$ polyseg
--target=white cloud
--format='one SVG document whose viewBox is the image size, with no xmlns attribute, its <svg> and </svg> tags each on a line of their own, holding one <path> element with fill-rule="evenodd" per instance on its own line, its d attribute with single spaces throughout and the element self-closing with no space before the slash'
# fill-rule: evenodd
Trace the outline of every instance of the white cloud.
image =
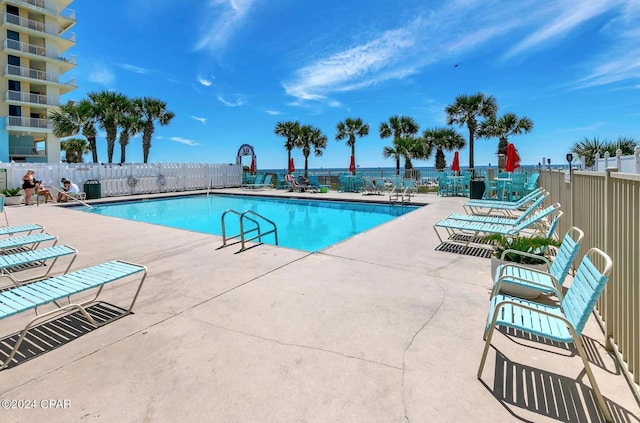
<svg viewBox="0 0 640 423">
<path fill-rule="evenodd" d="M 118 64 L 119 67 L 125 70 L 139 74 L 148 74 L 149 72 L 147 69 L 139 67 L 134 65 L 128 64 Z"/>
<path fill-rule="evenodd" d="M 189 146 L 196 146 L 200 145 L 200 144 L 192 140 L 187 139 L 180 137 L 170 137 L 169 140 L 179 143 Z"/>
<path fill-rule="evenodd" d="M 203 24 L 203 29 L 200 34 L 198 42 L 196 43 L 195 50 L 201 50 L 206 49 L 212 53 L 225 46 L 228 40 L 242 25 L 248 12 L 251 7 L 254 0 L 213 0 L 209 2 L 209 9 Z"/>
<path fill-rule="evenodd" d="M 88 80 L 92 82 L 100 84 L 108 87 L 113 85 L 116 79 L 114 74 L 112 70 L 108 67 L 104 65 L 94 65 L 88 75 Z"/>
<path fill-rule="evenodd" d="M 640 50 L 636 48 L 640 32 L 637 28 L 639 6 L 637 0 L 563 0 L 540 2 L 536 0 L 521 0 L 517 2 L 494 1 L 480 2 L 469 0 L 450 0 L 438 3 L 429 1 L 429 6 L 412 11 L 413 21 L 400 23 L 389 29 L 375 32 L 363 28 L 352 39 L 364 40 L 348 46 L 330 45 L 328 53 L 318 56 L 313 49 L 298 61 L 303 66 L 293 70 L 291 77 L 283 79 L 282 85 L 286 93 L 296 99 L 292 104 L 300 106 L 309 101 L 321 102 L 339 108 L 339 102 L 331 97 L 337 93 L 357 90 L 392 80 L 404 79 L 419 72 L 432 63 L 452 61 L 470 53 L 479 53 L 490 48 L 497 61 L 533 54 L 565 37 L 595 18 L 612 14 L 622 21 L 612 25 L 612 34 L 620 47 L 611 49 L 610 60 L 604 60 L 584 82 L 594 84 L 640 76 Z M 369 26 L 377 29 L 381 25 L 377 23 Z"/>
<path fill-rule="evenodd" d="M 638 88 L 637 82 L 640 78 L 640 51 L 637 47 L 640 40 L 640 32 L 637 23 L 640 19 L 640 3 L 629 1 L 621 10 L 620 14 L 609 21 L 602 32 L 605 37 L 609 37 L 611 45 L 601 54 L 595 57 L 588 64 L 589 69 L 586 76 L 576 81 L 575 87 L 580 88 L 612 84 L 624 81 L 631 81 L 632 88 Z"/>
<path fill-rule="evenodd" d="M 279 111 L 271 110 L 265 110 L 265 114 L 266 113 L 270 115 L 280 115 L 283 114 Z"/>
<path fill-rule="evenodd" d="M 536 30 L 515 46 L 505 54 L 505 58 L 513 56 L 517 54 L 537 47 L 544 43 L 564 36 L 576 27 L 593 18 L 607 11 L 619 1 L 595 0 L 582 0 L 577 4 L 574 2 L 558 2 L 556 7 L 549 9 L 548 17 L 550 21 Z"/>
<path fill-rule="evenodd" d="M 202 85 L 207 87 L 211 86 L 213 82 L 210 80 L 202 77 L 198 77 L 198 82 Z"/>
<path fill-rule="evenodd" d="M 218 96 L 218 100 L 225 105 L 229 107 L 237 107 L 241 106 L 245 104 L 245 100 L 239 96 L 238 95 L 235 101 L 229 101 L 223 98 L 222 96 Z"/>
<path fill-rule="evenodd" d="M 206 122 L 207 118 L 194 116 L 191 116 L 191 118 L 204 124 L 206 124 Z"/>
</svg>

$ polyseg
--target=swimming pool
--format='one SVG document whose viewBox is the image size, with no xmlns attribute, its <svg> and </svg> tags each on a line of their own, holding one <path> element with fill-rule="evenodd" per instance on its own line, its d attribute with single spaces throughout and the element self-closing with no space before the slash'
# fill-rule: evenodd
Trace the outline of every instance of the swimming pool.
<svg viewBox="0 0 640 423">
<path fill-rule="evenodd" d="M 100 205 L 83 211 L 104 215 L 222 236 L 221 217 L 226 210 L 235 210 L 241 213 L 247 209 L 262 215 L 277 225 L 278 245 L 308 251 L 317 251 L 379 225 L 420 207 L 417 206 L 395 205 L 372 203 L 297 199 L 228 195 L 198 195 L 172 198 L 124 202 Z M 227 215 L 225 222 L 227 236 L 239 234 L 239 217 Z M 274 235 L 270 234 L 263 237 L 262 242 L 274 244 Z M 270 226 L 261 226 L 263 231 Z"/>
</svg>

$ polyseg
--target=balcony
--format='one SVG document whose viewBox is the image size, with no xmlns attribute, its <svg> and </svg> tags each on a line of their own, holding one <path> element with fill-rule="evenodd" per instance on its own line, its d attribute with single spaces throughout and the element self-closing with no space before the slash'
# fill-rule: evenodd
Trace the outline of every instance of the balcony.
<svg viewBox="0 0 640 423">
<path fill-rule="evenodd" d="M 77 79 L 73 78 L 65 82 L 60 82 L 59 77 L 49 72 L 46 72 L 41 70 L 28 68 L 11 65 L 6 65 L 4 76 L 16 77 L 33 80 L 44 81 L 62 85 L 61 88 L 65 93 L 77 88 Z"/>
<path fill-rule="evenodd" d="M 14 102 L 35 104 L 43 106 L 59 106 L 59 97 L 54 97 L 41 94 L 29 93 L 25 92 L 8 90 L 5 95 L 5 100 L 8 102 Z"/>
<path fill-rule="evenodd" d="M 17 146 L 9 146 L 9 156 L 30 156 L 32 157 L 37 156 L 42 157 L 46 156 L 46 150 L 39 150 L 35 147 Z"/>
<path fill-rule="evenodd" d="M 65 57 L 59 55 L 58 52 L 51 49 L 46 49 L 45 47 L 26 43 L 10 39 L 6 39 L 4 45 L 4 50 L 16 50 L 26 54 L 40 57 L 44 57 L 56 61 L 61 67 L 68 68 L 74 67 L 76 64 L 75 56 Z"/>
<path fill-rule="evenodd" d="M 66 47 L 69 48 L 76 43 L 76 37 L 75 33 L 69 33 L 66 37 L 62 37 L 63 31 L 59 29 L 57 25 L 47 25 L 43 23 L 14 15 L 6 12 L 3 17 L 3 23 L 16 26 L 18 29 L 41 33 L 55 37 L 69 45 Z"/>
<path fill-rule="evenodd" d="M 16 116 L 9 116 L 7 119 L 7 130 L 26 129 L 24 128 L 32 129 L 36 129 L 47 130 L 51 129 L 51 125 L 49 119 L 31 118 Z M 42 132 L 41 130 L 36 132 Z"/>
</svg>

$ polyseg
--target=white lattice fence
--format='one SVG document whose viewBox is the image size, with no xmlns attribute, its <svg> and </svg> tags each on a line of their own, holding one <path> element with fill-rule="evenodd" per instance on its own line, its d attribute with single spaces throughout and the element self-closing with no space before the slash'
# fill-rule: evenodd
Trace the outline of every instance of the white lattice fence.
<svg viewBox="0 0 640 423">
<path fill-rule="evenodd" d="M 150 193 L 181 191 L 240 186 L 242 178 L 242 165 L 228 164 L 180 163 L 120 164 L 95 164 L 91 163 L 73 164 L 61 163 L 57 164 L 37 163 L 0 163 L 0 169 L 7 169 L 7 188 L 14 188 L 22 185 L 22 178 L 28 169 L 34 170 L 36 180 L 41 180 L 47 186 L 58 188 L 61 178 L 66 178 L 77 184 L 82 190 L 86 181 L 91 180 L 100 181 L 102 197 Z"/>
</svg>

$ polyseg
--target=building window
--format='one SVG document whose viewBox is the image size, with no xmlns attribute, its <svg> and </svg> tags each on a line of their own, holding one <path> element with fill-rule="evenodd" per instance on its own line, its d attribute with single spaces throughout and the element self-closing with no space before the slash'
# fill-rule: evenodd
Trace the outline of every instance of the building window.
<svg viewBox="0 0 640 423">
<path fill-rule="evenodd" d="M 18 32 L 10 30 L 7 30 L 7 39 L 11 40 L 20 41 L 20 35 Z"/>
<path fill-rule="evenodd" d="M 17 16 L 19 16 L 19 8 L 8 4 L 6 10 L 7 14 L 11 14 Z"/>
<path fill-rule="evenodd" d="M 8 55 L 8 63 L 9 65 L 18 66 L 18 67 L 21 66 L 20 57 L 15 56 L 11 55 Z"/>
<path fill-rule="evenodd" d="M 12 116 L 21 116 L 21 106 L 9 105 L 9 115 Z"/>
<path fill-rule="evenodd" d="M 8 90 L 13 91 L 21 91 L 21 85 L 19 81 L 8 80 Z"/>
</svg>

